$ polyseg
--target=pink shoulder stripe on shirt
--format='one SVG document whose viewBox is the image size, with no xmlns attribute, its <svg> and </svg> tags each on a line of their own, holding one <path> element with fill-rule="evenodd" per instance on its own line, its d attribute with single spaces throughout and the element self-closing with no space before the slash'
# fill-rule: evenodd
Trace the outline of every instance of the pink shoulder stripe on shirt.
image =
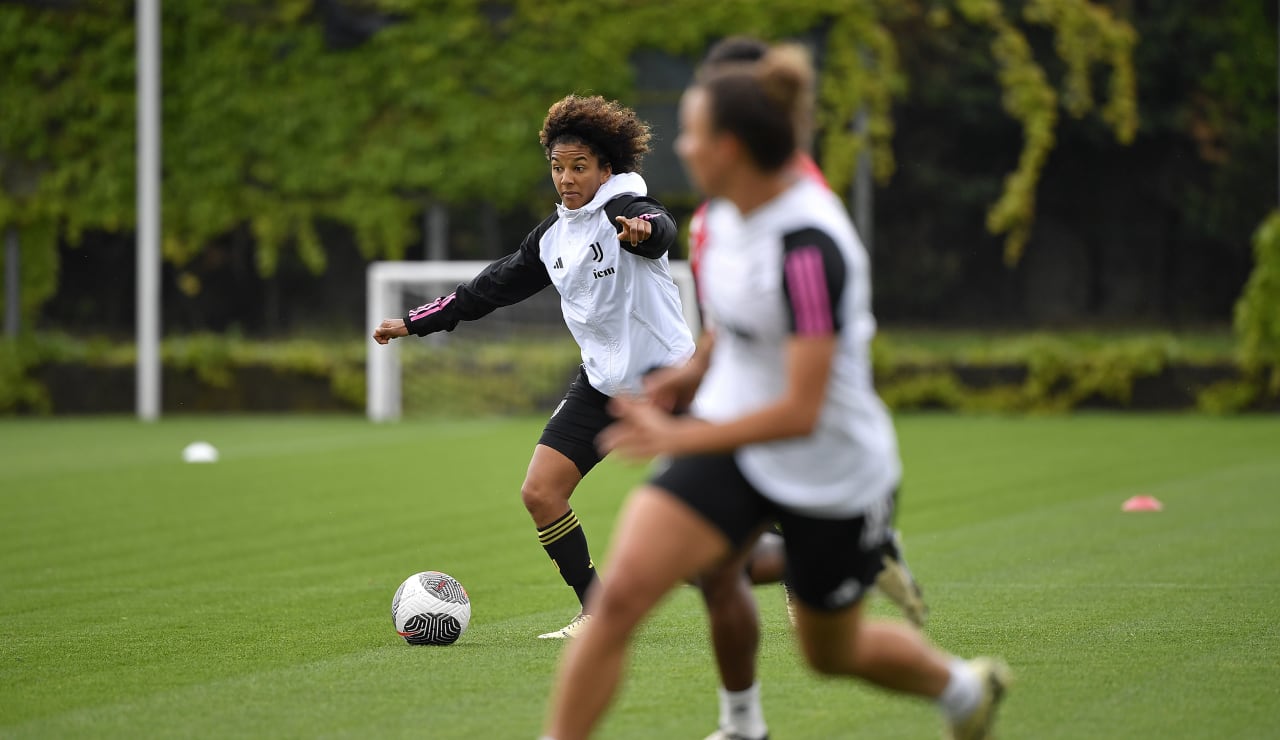
<svg viewBox="0 0 1280 740">
<path fill-rule="evenodd" d="M 791 250 L 785 258 L 784 269 L 795 321 L 796 334 L 801 335 L 826 335 L 834 332 L 834 323 L 821 250 L 816 246 L 807 246 Z"/>
</svg>

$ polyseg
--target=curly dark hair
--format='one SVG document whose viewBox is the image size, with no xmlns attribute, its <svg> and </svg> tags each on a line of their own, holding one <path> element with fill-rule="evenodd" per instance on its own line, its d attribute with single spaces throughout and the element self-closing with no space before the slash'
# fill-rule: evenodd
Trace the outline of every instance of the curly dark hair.
<svg viewBox="0 0 1280 740">
<path fill-rule="evenodd" d="M 650 151 L 650 125 L 638 118 L 634 110 L 599 96 L 585 97 L 571 94 L 551 105 L 538 137 L 549 160 L 553 146 L 563 143 L 578 143 L 588 146 L 599 158 L 601 166 L 609 165 L 614 173 L 641 172 L 643 155 Z"/>
</svg>

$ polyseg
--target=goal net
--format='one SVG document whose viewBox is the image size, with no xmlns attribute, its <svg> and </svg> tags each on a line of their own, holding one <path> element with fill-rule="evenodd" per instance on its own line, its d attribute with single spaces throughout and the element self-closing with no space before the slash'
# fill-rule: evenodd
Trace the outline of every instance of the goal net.
<svg viewBox="0 0 1280 740">
<path fill-rule="evenodd" d="M 426 415 L 518 414 L 549 410 L 559 401 L 581 362 L 579 350 L 563 321 L 557 291 L 550 287 L 516 305 L 499 309 L 478 321 L 460 323 L 453 332 L 440 332 L 423 338 L 411 336 L 380 346 L 370 339 L 367 357 L 367 415 L 376 421 Z M 367 270 L 367 326 L 374 327 L 384 318 L 403 317 L 410 309 L 453 291 L 458 285 L 469 281 L 490 263 L 481 261 L 373 262 Z M 685 317 L 692 327 L 698 327 L 695 290 L 688 263 L 673 260 L 669 267 L 680 292 Z"/>
</svg>

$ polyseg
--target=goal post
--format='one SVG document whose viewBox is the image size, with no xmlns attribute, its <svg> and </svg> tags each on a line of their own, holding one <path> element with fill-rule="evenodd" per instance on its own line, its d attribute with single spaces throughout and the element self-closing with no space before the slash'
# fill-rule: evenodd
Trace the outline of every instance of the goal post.
<svg viewBox="0 0 1280 740">
<path fill-rule="evenodd" d="M 369 337 L 366 362 L 367 416 L 371 421 L 392 421 L 405 415 L 406 398 L 405 377 L 406 353 L 434 367 L 431 357 L 444 358 L 450 345 L 464 346 L 460 368 L 446 371 L 450 387 L 467 383 L 466 373 L 477 365 L 470 359 L 486 355 L 485 349 L 504 344 L 529 348 L 536 356 L 530 358 L 531 364 L 555 365 L 575 351 L 559 310 L 559 297 L 551 287 L 515 306 L 503 308 L 476 322 L 465 322 L 453 332 L 431 335 L 425 339 L 412 336 L 379 345 Z M 409 309 L 452 291 L 458 285 L 469 281 L 491 263 L 484 261 L 383 261 L 371 263 L 367 270 L 366 325 L 369 332 L 385 318 L 403 317 Z M 670 272 L 679 289 L 684 317 L 696 334 L 699 321 L 693 277 L 687 261 L 670 261 Z M 553 385 L 559 395 L 568 379 L 556 376 L 541 385 Z M 435 388 L 436 393 L 450 394 L 450 389 Z M 477 394 L 485 391 L 483 387 L 474 389 Z M 526 395 L 539 395 L 526 389 Z M 509 357 L 500 361 L 510 365 Z"/>
</svg>

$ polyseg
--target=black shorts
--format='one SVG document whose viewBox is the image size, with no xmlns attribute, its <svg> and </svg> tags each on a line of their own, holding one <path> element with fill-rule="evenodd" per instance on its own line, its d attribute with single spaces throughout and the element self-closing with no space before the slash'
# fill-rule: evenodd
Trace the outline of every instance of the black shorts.
<svg viewBox="0 0 1280 740">
<path fill-rule="evenodd" d="M 556 450 L 573 461 L 584 477 L 602 458 L 596 447 L 596 437 L 616 419 L 608 413 L 607 406 L 610 398 L 590 385 L 584 370 L 580 368 L 567 393 L 545 426 L 538 443 Z"/>
<path fill-rule="evenodd" d="M 844 519 L 820 518 L 796 513 L 777 505 L 760 492 L 743 476 L 732 454 L 680 457 L 652 478 L 651 484 L 668 492 L 685 503 L 725 535 L 735 550 L 744 546 L 758 532 L 772 524 L 780 526 L 784 534 L 787 580 L 798 598 L 810 608 L 826 611 L 837 611 L 856 604 L 873 584 L 883 566 L 881 548 L 889 537 L 894 501 L 891 495 L 862 515 Z"/>
</svg>

